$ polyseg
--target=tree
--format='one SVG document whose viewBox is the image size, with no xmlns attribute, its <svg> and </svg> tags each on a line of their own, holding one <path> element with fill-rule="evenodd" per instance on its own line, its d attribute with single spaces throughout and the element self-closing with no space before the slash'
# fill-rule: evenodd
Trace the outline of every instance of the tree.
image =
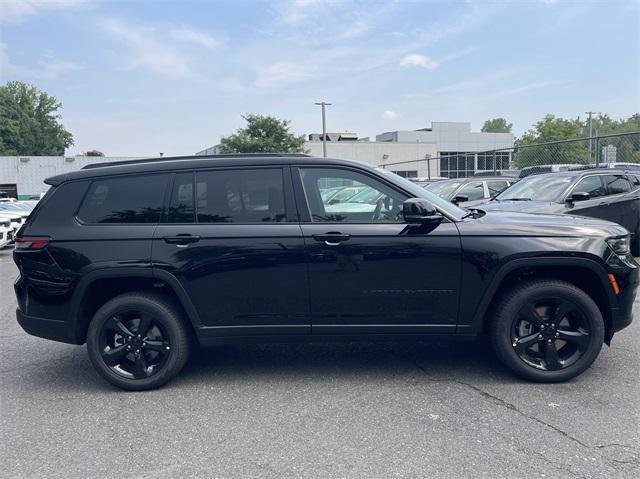
<svg viewBox="0 0 640 479">
<path fill-rule="evenodd" d="M 98 150 L 92 150 L 85 152 L 80 156 L 97 157 L 103 157 L 105 156 L 104 153 Z"/>
<path fill-rule="evenodd" d="M 522 137 L 517 140 L 513 161 L 514 166 L 521 168 L 526 166 L 548 164 L 563 164 L 572 163 L 587 164 L 592 161 L 588 147 L 588 142 L 580 141 L 540 146 L 526 146 L 550 142 L 580 138 L 583 136 L 584 124 L 579 118 L 572 120 L 567 120 L 550 115 L 546 115 L 543 119 L 537 122 L 533 128 L 524 133 Z"/>
<path fill-rule="evenodd" d="M 482 132 L 505 133 L 510 133 L 512 130 L 512 124 L 507 122 L 505 119 L 500 117 L 501 118 L 496 118 L 485 121 L 483 126 L 481 129 Z"/>
<path fill-rule="evenodd" d="M 40 91 L 35 87 L 19 81 L 12 81 L 0 87 L 0 155 L 23 155 L 27 156 L 48 155 L 56 156 L 64 154 L 66 148 L 73 144 L 73 136 L 58 121 L 61 117 L 59 111 L 63 105 L 54 97 Z"/>
<path fill-rule="evenodd" d="M 220 153 L 304 153 L 305 136 L 297 136 L 289 131 L 289 121 L 270 116 L 251 114 L 241 116 L 247 123 L 246 127 L 238 129 L 235 133 L 227 137 L 222 137 L 220 141 Z"/>
</svg>

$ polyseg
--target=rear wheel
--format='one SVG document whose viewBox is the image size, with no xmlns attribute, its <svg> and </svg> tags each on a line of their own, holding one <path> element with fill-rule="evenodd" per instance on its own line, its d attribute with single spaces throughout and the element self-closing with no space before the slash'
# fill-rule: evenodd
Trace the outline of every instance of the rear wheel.
<svg viewBox="0 0 640 479">
<path fill-rule="evenodd" d="M 131 390 L 144 390 L 156 388 L 164 384 L 176 375 L 186 363 L 189 350 L 189 333 L 176 307 L 158 295 L 143 293 L 134 293 L 119 296 L 109 301 L 98 310 L 91 321 L 87 334 L 87 347 L 90 360 L 100 375 L 111 383 L 121 388 Z"/>
<path fill-rule="evenodd" d="M 554 382 L 568 380 L 580 374 L 590 366 L 599 354 L 604 338 L 604 323 L 599 308 L 585 292 L 569 283 L 556 280 L 535 280 L 515 288 L 506 294 L 499 303 L 492 319 L 490 331 L 492 345 L 499 359 L 515 373 L 527 379 L 542 382 Z"/>
</svg>

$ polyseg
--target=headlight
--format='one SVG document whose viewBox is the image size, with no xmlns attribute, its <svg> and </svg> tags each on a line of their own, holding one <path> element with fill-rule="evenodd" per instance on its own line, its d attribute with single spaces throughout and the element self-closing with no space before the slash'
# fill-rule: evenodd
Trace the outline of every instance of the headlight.
<svg viewBox="0 0 640 479">
<path fill-rule="evenodd" d="M 630 236 L 627 236 L 608 238 L 607 237 L 606 241 L 609 246 L 616 254 L 621 255 L 625 255 L 629 254 L 630 250 Z"/>
</svg>

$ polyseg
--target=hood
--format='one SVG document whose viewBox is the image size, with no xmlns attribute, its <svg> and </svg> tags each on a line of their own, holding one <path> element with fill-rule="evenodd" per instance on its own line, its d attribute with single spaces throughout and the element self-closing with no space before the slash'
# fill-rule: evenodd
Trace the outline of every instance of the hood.
<svg viewBox="0 0 640 479">
<path fill-rule="evenodd" d="M 0 218 L 4 217 L 14 219 L 20 219 L 28 216 L 27 214 L 23 215 L 18 212 L 11 211 L 7 210 L 0 210 Z"/>
<path fill-rule="evenodd" d="M 497 200 L 486 202 L 473 202 L 476 205 L 471 205 L 469 201 L 463 206 L 468 207 L 472 206 L 487 211 L 520 211 L 534 213 L 559 213 L 564 211 L 564 205 L 559 203 L 553 202 L 529 200 L 527 201 Z"/>
<path fill-rule="evenodd" d="M 550 214 L 522 212 L 499 210 L 484 210 L 484 205 L 477 208 L 486 212 L 483 216 L 476 219 L 468 218 L 459 224 L 466 234 L 484 234 L 482 235 L 537 237 L 547 236 L 556 237 L 601 237 L 620 236 L 630 234 L 625 228 L 615 223 L 600 219 L 587 217 L 563 214 Z"/>
</svg>

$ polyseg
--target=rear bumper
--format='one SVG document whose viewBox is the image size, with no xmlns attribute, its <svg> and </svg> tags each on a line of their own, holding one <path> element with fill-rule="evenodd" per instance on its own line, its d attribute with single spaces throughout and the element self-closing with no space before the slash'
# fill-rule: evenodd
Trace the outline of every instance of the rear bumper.
<svg viewBox="0 0 640 479">
<path fill-rule="evenodd" d="M 47 339 L 73 344 L 77 344 L 72 329 L 67 321 L 56 320 L 41 318 L 24 314 L 18 307 L 16 313 L 17 321 L 24 331 L 31 335 Z"/>
</svg>

